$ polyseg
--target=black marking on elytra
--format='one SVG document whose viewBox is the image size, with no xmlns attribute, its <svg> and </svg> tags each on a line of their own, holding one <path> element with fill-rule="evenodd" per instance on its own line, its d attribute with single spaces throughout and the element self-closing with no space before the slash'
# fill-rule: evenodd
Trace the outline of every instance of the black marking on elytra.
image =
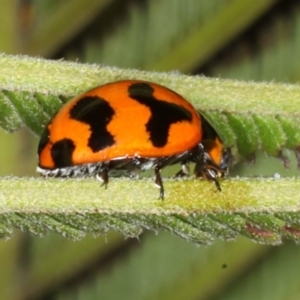
<svg viewBox="0 0 300 300">
<path fill-rule="evenodd" d="M 200 114 L 202 124 L 203 132 L 202 140 L 215 140 L 218 135 L 217 133 L 210 123 Z"/>
<path fill-rule="evenodd" d="M 131 98 L 148 107 L 151 112 L 151 116 L 146 124 L 146 129 L 149 133 L 151 142 L 154 146 L 159 148 L 166 146 L 168 140 L 169 130 L 170 126 L 174 123 L 185 121 L 191 122 L 192 118 L 192 113 L 183 107 L 163 100 L 155 98 L 153 94 L 154 90 L 149 84 L 145 83 L 134 83 L 129 87 L 128 91 Z"/>
<path fill-rule="evenodd" d="M 40 154 L 47 144 L 48 144 L 49 140 L 50 132 L 48 128 L 48 127 L 50 123 L 48 123 L 43 132 L 41 136 L 40 141 L 38 147 L 38 155 L 40 155 Z"/>
<path fill-rule="evenodd" d="M 97 96 L 88 96 L 79 100 L 70 111 L 70 117 L 81 122 L 87 123 L 90 127 L 91 134 L 89 138 L 88 145 L 93 152 L 97 152 L 106 148 L 113 145 L 115 142 L 114 138 L 107 129 L 107 125 L 109 124 L 113 117 L 115 113 L 113 109 L 106 100 Z"/>
<path fill-rule="evenodd" d="M 56 169 L 57 168 L 62 168 L 67 167 L 72 165 L 72 155 L 75 148 L 75 146 L 74 142 L 70 139 L 63 139 L 54 143 L 51 148 L 51 156 L 53 160 Z"/>
</svg>

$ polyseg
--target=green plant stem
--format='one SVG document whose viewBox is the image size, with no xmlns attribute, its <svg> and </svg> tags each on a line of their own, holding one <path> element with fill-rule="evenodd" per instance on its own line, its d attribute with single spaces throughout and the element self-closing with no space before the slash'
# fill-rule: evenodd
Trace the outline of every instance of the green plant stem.
<svg viewBox="0 0 300 300">
<path fill-rule="evenodd" d="M 57 232 L 74 239 L 82 238 L 87 232 L 95 234 L 102 234 L 111 229 L 121 232 L 126 236 L 138 236 L 144 228 L 156 231 L 164 229 L 176 234 L 190 241 L 207 244 L 212 242 L 215 236 L 226 240 L 232 239 L 241 234 L 263 243 L 277 244 L 281 242 L 282 237 L 298 240 L 300 231 L 299 210 L 299 195 L 300 181 L 296 179 L 229 179 L 222 182 L 223 192 L 218 192 L 212 183 L 198 180 L 165 180 L 166 197 L 164 201 L 158 200 L 158 191 L 150 180 L 112 179 L 107 190 L 100 186 L 99 182 L 93 179 L 45 179 L 8 177 L 0 179 L 0 220 L 0 229 L 3 237 L 8 237 L 11 233 L 12 226 L 17 227 L 37 235 L 43 235 L 49 231 Z"/>
</svg>

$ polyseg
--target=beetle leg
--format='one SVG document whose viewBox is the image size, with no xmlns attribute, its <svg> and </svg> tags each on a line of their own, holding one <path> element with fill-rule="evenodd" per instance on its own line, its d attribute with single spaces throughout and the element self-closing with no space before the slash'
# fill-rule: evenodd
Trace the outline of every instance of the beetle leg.
<svg viewBox="0 0 300 300">
<path fill-rule="evenodd" d="M 218 180 L 216 179 L 218 178 L 212 178 L 212 179 L 214 182 L 217 189 L 217 190 L 221 192 L 222 190 L 222 189 Z"/>
<path fill-rule="evenodd" d="M 220 184 L 217 178 L 217 173 L 212 169 L 208 168 L 202 164 L 204 163 L 200 161 L 196 163 L 194 173 L 196 177 L 201 177 L 214 182 L 215 185 L 218 191 L 222 191 Z"/>
<path fill-rule="evenodd" d="M 155 183 L 160 189 L 159 199 L 163 200 L 164 198 L 164 189 L 162 180 L 160 172 L 160 166 L 156 165 L 154 169 L 155 181 Z"/>
<path fill-rule="evenodd" d="M 103 182 L 101 186 L 104 186 L 106 190 L 109 181 L 108 170 L 107 166 L 106 168 L 105 166 L 100 172 L 100 173 L 96 175 L 96 178 L 102 181 Z"/>
<path fill-rule="evenodd" d="M 194 150 L 194 155 L 198 158 L 194 161 L 196 162 L 194 170 L 194 175 L 197 177 L 201 177 L 214 182 L 215 185 L 218 191 L 222 190 L 219 182 L 217 178 L 218 178 L 218 172 L 214 166 L 212 166 L 208 163 L 208 159 L 202 144 L 199 144 L 197 148 L 195 149 Z"/>
<path fill-rule="evenodd" d="M 217 178 L 217 174 L 211 169 L 207 169 L 207 172 L 206 170 L 205 175 L 208 180 L 212 180 L 214 183 L 217 189 L 217 190 L 221 192 L 222 190 L 219 182 Z"/>
</svg>

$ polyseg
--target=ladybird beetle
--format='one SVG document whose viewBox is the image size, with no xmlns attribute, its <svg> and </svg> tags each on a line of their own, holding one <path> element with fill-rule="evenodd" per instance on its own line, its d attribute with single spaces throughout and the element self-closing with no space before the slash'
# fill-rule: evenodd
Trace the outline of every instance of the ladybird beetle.
<svg viewBox="0 0 300 300">
<path fill-rule="evenodd" d="M 38 147 L 39 161 L 37 171 L 46 176 L 74 176 L 88 174 L 96 174 L 98 178 L 103 179 L 103 185 L 107 186 L 109 179 L 109 170 L 126 170 L 132 174 L 152 168 L 154 169 L 155 183 L 160 189 L 160 199 L 164 198 L 164 189 L 161 177 L 160 170 L 166 166 L 181 163 L 182 167 L 177 176 L 188 175 L 188 162 L 195 162 L 195 175 L 215 182 L 217 188 L 221 190 L 217 178 L 222 177 L 226 173 L 228 164 L 228 155 L 216 133 L 188 101 L 173 91 L 161 85 L 149 82 L 137 80 L 125 80 L 106 84 L 95 88 L 67 102 L 54 116 L 47 125 L 41 137 Z"/>
</svg>

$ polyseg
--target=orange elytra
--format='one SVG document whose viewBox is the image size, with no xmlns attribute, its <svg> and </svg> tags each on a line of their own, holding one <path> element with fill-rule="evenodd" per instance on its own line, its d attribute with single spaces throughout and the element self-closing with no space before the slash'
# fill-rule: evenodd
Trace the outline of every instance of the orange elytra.
<svg viewBox="0 0 300 300">
<path fill-rule="evenodd" d="M 89 174 L 95 174 L 103 179 L 105 187 L 107 185 L 110 169 L 127 170 L 132 173 L 154 168 L 155 182 L 160 188 L 160 198 L 164 198 L 164 190 L 160 170 L 166 166 L 178 163 L 182 163 L 182 169 L 177 175 L 185 175 L 188 162 L 196 162 L 195 171 L 196 176 L 204 177 L 215 182 L 216 186 L 220 189 L 217 179 L 226 173 L 228 165 L 228 156 L 222 146 L 222 142 L 212 128 L 189 102 L 175 92 L 165 87 L 155 83 L 137 80 L 124 80 L 106 84 L 95 88 L 67 102 L 53 117 L 47 125 L 42 135 L 38 148 L 39 163 L 37 171 L 47 176 L 69 176 Z M 210 143 L 202 144 L 203 137 L 208 134 L 203 131 L 203 121 L 208 129 L 215 134 L 209 136 Z"/>
</svg>

